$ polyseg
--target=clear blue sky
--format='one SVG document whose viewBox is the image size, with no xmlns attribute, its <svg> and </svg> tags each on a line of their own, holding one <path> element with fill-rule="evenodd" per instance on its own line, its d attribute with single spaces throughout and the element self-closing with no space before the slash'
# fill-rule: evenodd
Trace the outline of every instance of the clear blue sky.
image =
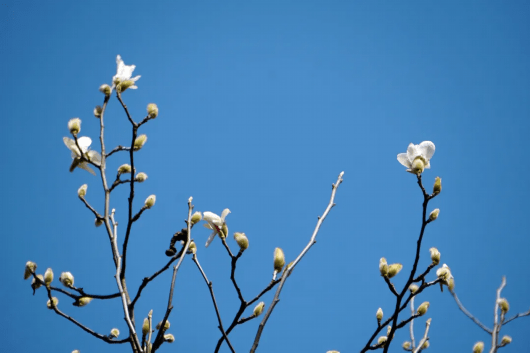
<svg viewBox="0 0 530 353">
<path fill-rule="evenodd" d="M 150 138 L 137 156 L 137 167 L 150 178 L 137 187 L 137 209 L 149 194 L 157 194 L 157 203 L 134 227 L 129 254 L 129 289 L 167 262 L 164 253 L 172 234 L 183 226 L 188 196 L 193 196 L 196 210 L 219 213 L 228 206 L 232 212 L 227 219 L 230 231 L 243 231 L 251 243 L 236 273 L 245 296 L 251 298 L 271 279 L 273 248 L 282 246 L 289 262 L 303 249 L 328 201 L 331 184 L 344 169 L 344 182 L 338 192 L 335 206 L 322 228 L 316 244 L 288 280 L 280 301 L 264 332 L 259 352 L 324 352 L 332 348 L 344 352 L 358 352 L 375 328 L 377 307 L 389 313 L 395 303 L 377 269 L 380 256 L 405 266 L 394 282 L 401 286 L 410 268 L 420 226 L 421 194 L 414 179 L 395 159 L 411 142 L 434 141 L 437 150 L 423 179 L 429 190 L 436 176 L 442 177 L 443 191 L 430 208 L 441 208 L 439 219 L 428 227 L 420 264 L 422 269 L 429 264 L 428 248 L 436 245 L 455 276 L 457 293 L 470 311 L 491 327 L 495 292 L 505 274 L 508 284 L 504 291 L 514 314 L 530 308 L 528 200 L 530 196 L 528 146 L 530 107 L 530 3 L 523 1 L 386 1 L 269 1 L 49 2 L 8 1 L 0 4 L 1 77 L 2 131 L 1 215 L 4 244 L 1 331 L 7 351 L 128 352 L 129 346 L 112 347 L 92 337 L 46 309 L 46 295 L 41 288 L 33 298 L 29 284 L 21 279 L 26 260 L 37 261 L 39 274 L 50 266 L 58 277 L 63 270 L 75 274 L 75 284 L 98 294 L 116 292 L 111 254 L 103 228 L 93 228 L 93 216 L 76 197 L 78 186 L 88 183 L 88 201 L 102 209 L 100 179 L 80 170 L 69 174 L 70 156 L 62 141 L 69 118 L 82 118 L 82 135 L 97 141 L 98 123 L 91 111 L 104 100 L 97 88 L 114 76 L 116 54 L 137 67 L 139 89 L 123 95 L 136 121 L 144 116 L 147 103 L 158 103 L 160 117 L 140 129 Z M 161 351 L 212 352 L 219 334 L 208 290 L 188 257 L 177 279 L 171 330 L 177 341 Z M 433 288 L 423 293 L 417 301 L 429 300 L 431 352 L 468 352 L 477 340 L 490 341 L 487 335 L 459 312 L 450 294 Z M 236 314 L 237 297 L 229 281 L 229 260 L 219 240 L 206 249 L 202 246 L 209 233 L 202 227 L 194 229 L 199 259 L 213 283 L 225 324 Z M 126 332 L 120 301 L 94 301 L 86 308 L 73 307 L 67 297 L 60 296 L 60 308 L 99 332 L 108 333 L 113 326 Z M 158 323 L 166 306 L 170 277 L 167 273 L 147 289 L 136 311 L 138 323 L 152 309 Z M 107 145 L 129 144 L 129 124 L 114 97 L 106 115 Z M 502 352 L 527 351 L 530 317 L 511 322 L 501 333 L 513 336 L 513 343 Z M 249 350 L 258 322 L 251 321 L 230 335 L 239 353 Z M 122 187 L 112 196 L 123 240 L 126 209 L 126 187 Z M 398 332 L 392 351 L 399 352 L 408 330 Z M 110 172 L 126 161 L 125 155 L 116 155 L 109 163 Z M 416 336 L 423 332 L 424 320 L 416 320 Z"/>
</svg>

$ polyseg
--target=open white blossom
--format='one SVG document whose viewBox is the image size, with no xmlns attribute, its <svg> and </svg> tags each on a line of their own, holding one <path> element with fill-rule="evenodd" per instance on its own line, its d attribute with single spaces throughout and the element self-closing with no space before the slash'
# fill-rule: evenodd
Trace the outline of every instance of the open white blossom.
<svg viewBox="0 0 530 353">
<path fill-rule="evenodd" d="M 101 156 L 98 152 L 88 149 L 92 141 L 89 137 L 80 137 L 77 139 L 79 148 L 77 146 L 74 140 L 67 137 L 63 137 L 63 140 L 68 149 L 70 149 L 73 160 L 69 170 L 73 172 L 76 167 L 78 167 L 87 171 L 96 176 L 96 173 L 88 166 L 88 162 L 82 160 L 81 157 L 82 155 L 94 164 L 98 166 L 101 164 Z"/>
<path fill-rule="evenodd" d="M 207 240 L 205 246 L 208 247 L 213 240 L 217 234 L 223 233 L 222 237 L 226 237 L 228 232 L 228 228 L 226 226 L 225 217 L 231 212 L 228 208 L 223 210 L 221 217 L 211 212 L 204 212 L 203 216 L 203 220 L 207 222 L 207 224 L 204 224 L 205 227 L 213 231 Z"/>
<path fill-rule="evenodd" d="M 133 72 L 136 66 L 134 65 L 125 65 L 120 55 L 117 55 L 116 61 L 117 63 L 117 74 L 113 77 L 112 82 L 113 82 L 112 89 L 113 89 L 120 83 L 124 81 L 132 81 L 133 85 L 127 88 L 134 89 L 139 88 L 134 84 L 141 76 L 139 75 L 133 78 L 131 78 Z"/>
<path fill-rule="evenodd" d="M 419 145 L 409 144 L 408 148 L 406 153 L 401 153 L 397 155 L 397 159 L 400 163 L 408 168 L 407 171 L 414 174 L 421 174 L 425 168 L 428 169 L 430 168 L 430 161 L 435 151 L 435 146 L 433 142 L 429 141 L 422 141 Z"/>
</svg>

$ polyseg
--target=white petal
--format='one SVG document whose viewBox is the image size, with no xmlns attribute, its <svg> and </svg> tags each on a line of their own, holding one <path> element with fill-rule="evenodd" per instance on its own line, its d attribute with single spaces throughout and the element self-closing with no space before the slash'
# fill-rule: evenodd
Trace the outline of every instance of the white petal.
<svg viewBox="0 0 530 353">
<path fill-rule="evenodd" d="M 408 158 L 407 153 L 401 153 L 397 155 L 397 159 L 400 163 L 408 168 L 411 168 L 411 163 Z"/>
<path fill-rule="evenodd" d="M 87 162 L 81 162 L 76 166 L 87 171 L 94 175 L 96 175 L 96 173 L 89 167 Z"/>
<path fill-rule="evenodd" d="M 224 209 L 222 213 L 221 218 L 222 223 L 226 222 L 225 221 L 226 216 L 230 213 L 232 212 L 227 208 L 225 209 Z"/>
<path fill-rule="evenodd" d="M 208 223 L 204 223 L 203 226 L 208 229 L 211 230 L 213 230 L 212 226 Z"/>
<path fill-rule="evenodd" d="M 77 139 L 78 144 L 81 149 L 82 153 L 85 153 L 88 149 L 88 148 L 91 144 L 92 140 L 88 137 L 84 136 Z"/>
<path fill-rule="evenodd" d="M 220 217 L 217 215 L 211 212 L 207 212 L 209 211 L 203 213 L 203 220 L 204 220 L 209 223 L 219 226 L 222 226 L 222 222 Z"/>
<path fill-rule="evenodd" d="M 420 155 L 420 152 L 418 148 L 420 146 L 410 143 L 407 149 L 407 155 L 410 162 L 412 163 L 417 156 Z"/>
<path fill-rule="evenodd" d="M 213 231 L 209 237 L 206 242 L 205 247 L 208 247 L 213 240 L 214 240 L 215 236 L 218 233 L 214 231 L 214 233 Z"/>
<path fill-rule="evenodd" d="M 420 151 L 423 157 L 424 156 L 427 160 L 431 159 L 435 151 L 435 146 L 433 142 L 429 141 L 424 141 L 420 143 L 419 148 Z"/>
<path fill-rule="evenodd" d="M 96 165 L 99 166 L 101 165 L 101 155 L 96 151 L 91 150 L 87 152 L 87 156 L 90 161 Z"/>
</svg>

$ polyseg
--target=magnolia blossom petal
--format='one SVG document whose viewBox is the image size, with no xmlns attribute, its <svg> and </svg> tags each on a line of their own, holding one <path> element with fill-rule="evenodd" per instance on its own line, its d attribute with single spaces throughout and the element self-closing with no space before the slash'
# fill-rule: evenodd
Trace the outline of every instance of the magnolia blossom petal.
<svg viewBox="0 0 530 353">
<path fill-rule="evenodd" d="M 209 223 L 210 223 L 210 225 L 222 226 L 223 221 L 221 219 L 218 215 L 208 211 L 203 213 L 203 220 Z"/>
<path fill-rule="evenodd" d="M 411 163 L 413 162 L 415 158 L 421 154 L 417 145 L 415 145 L 412 143 L 410 143 L 407 149 L 407 154 L 408 158 Z"/>
<path fill-rule="evenodd" d="M 78 163 L 77 166 L 78 167 L 85 170 L 89 172 L 93 175 L 97 175 L 96 174 L 89 166 L 87 162 L 82 161 Z"/>
<path fill-rule="evenodd" d="M 426 169 L 430 167 L 429 159 L 430 160 L 434 154 L 435 150 L 435 146 L 433 142 L 429 141 L 424 141 L 420 143 L 419 148 L 420 151 L 422 156 L 427 160 Z"/>
<path fill-rule="evenodd" d="M 221 220 L 224 224 L 226 216 L 230 213 L 232 212 L 227 208 L 223 210 L 221 217 Z"/>
<path fill-rule="evenodd" d="M 211 230 L 213 229 L 211 225 L 208 223 L 204 223 L 203 226 L 208 229 Z"/>
<path fill-rule="evenodd" d="M 401 153 L 397 155 L 397 160 L 404 166 L 408 168 L 411 168 L 412 165 L 410 160 L 408 158 L 407 153 Z"/>
<path fill-rule="evenodd" d="M 208 247 L 210 244 L 214 239 L 217 233 L 218 232 L 214 230 L 209 237 L 206 242 L 205 246 Z"/>
<path fill-rule="evenodd" d="M 96 165 L 99 166 L 101 165 L 101 155 L 96 151 L 91 150 L 87 152 L 87 156 L 90 161 Z"/>
</svg>

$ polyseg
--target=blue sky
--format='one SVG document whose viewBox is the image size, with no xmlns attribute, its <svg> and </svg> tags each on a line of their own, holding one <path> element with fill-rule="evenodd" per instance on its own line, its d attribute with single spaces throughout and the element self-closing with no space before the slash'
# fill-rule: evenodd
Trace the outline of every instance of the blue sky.
<svg viewBox="0 0 530 353">
<path fill-rule="evenodd" d="M 128 286 L 134 288 L 166 262 L 164 252 L 173 233 L 183 227 L 188 197 L 193 196 L 196 210 L 220 213 L 226 207 L 233 211 L 227 218 L 230 231 L 245 231 L 251 243 L 236 271 L 245 297 L 251 298 L 271 280 L 273 248 L 283 247 L 288 262 L 295 258 L 308 241 L 317 219 L 329 201 L 330 185 L 345 170 L 334 208 L 324 223 L 316 243 L 290 277 L 261 340 L 259 351 L 358 352 L 376 327 L 376 308 L 389 312 L 395 303 L 377 269 L 380 256 L 405 266 L 394 282 L 402 286 L 411 267 L 420 225 L 422 197 L 414 178 L 395 159 L 411 142 L 434 141 L 437 150 L 423 179 L 429 191 L 436 175 L 442 177 L 443 191 L 429 206 L 441 210 L 439 219 L 428 227 L 419 268 L 429 265 L 428 248 L 436 246 L 455 275 L 457 293 L 469 310 L 491 328 L 495 292 L 505 274 L 508 284 L 503 293 L 515 314 L 530 307 L 530 284 L 526 262 L 530 245 L 528 218 L 530 199 L 528 149 L 530 106 L 530 6 L 527 2 L 433 1 L 390 2 L 375 1 L 159 2 L 34 2 L 8 1 L 0 5 L 0 36 L 2 52 L 0 99 L 5 112 L 0 122 L 3 165 L 0 175 L 4 240 L 2 303 L 7 306 L 0 324 L 8 351 L 127 352 L 128 346 L 107 346 L 46 309 L 46 294 L 41 288 L 33 298 L 28 282 L 21 281 L 24 262 L 34 260 L 41 274 L 50 266 L 58 277 L 63 270 L 74 273 L 76 285 L 97 293 L 116 292 L 111 254 L 105 231 L 93 226 L 93 217 L 75 195 L 80 184 L 89 184 L 87 200 L 100 210 L 103 206 L 100 179 L 80 170 L 69 173 L 70 156 L 62 141 L 69 118 L 82 118 L 82 135 L 92 137 L 97 147 L 98 123 L 91 111 L 104 100 L 97 87 L 111 81 L 117 53 L 139 73 L 138 90 L 123 93 L 134 119 L 140 120 L 148 103 L 157 102 L 161 115 L 140 129 L 149 139 L 136 158 L 137 169 L 150 175 L 148 181 L 136 187 L 135 208 L 139 209 L 148 195 L 157 194 L 157 204 L 134 226 L 129 253 Z M 171 331 L 177 341 L 161 351 L 212 352 L 219 335 L 208 290 L 190 258 L 186 258 L 177 280 Z M 421 335 L 426 317 L 432 317 L 429 352 L 468 351 L 477 340 L 490 341 L 487 335 L 459 312 L 451 296 L 432 287 L 417 299 L 432 303 L 425 318 L 416 321 L 416 337 Z M 198 258 L 213 284 L 224 322 L 230 322 L 237 309 L 237 297 L 229 281 L 229 259 L 218 240 L 205 250 L 206 229 L 196 227 L 192 233 L 199 246 Z M 60 297 L 60 308 L 99 332 L 108 333 L 113 326 L 126 333 L 120 301 L 94 301 L 86 308 L 72 307 L 68 298 Z M 137 323 L 153 308 L 156 323 L 161 319 L 167 300 L 170 274 L 166 274 L 149 286 L 136 309 Z M 115 97 L 106 112 L 107 146 L 129 143 L 130 126 Z M 514 337 L 505 352 L 524 352 L 530 325 L 529 317 L 510 323 L 501 333 Z M 259 322 L 252 321 L 236 329 L 231 336 L 237 351 L 249 350 Z M 112 195 L 123 240 L 127 191 L 123 186 Z M 127 159 L 125 153 L 109 160 L 109 174 Z M 408 330 L 399 331 L 391 351 L 400 351 Z M 263 297 L 268 306 L 273 296 Z"/>
</svg>

